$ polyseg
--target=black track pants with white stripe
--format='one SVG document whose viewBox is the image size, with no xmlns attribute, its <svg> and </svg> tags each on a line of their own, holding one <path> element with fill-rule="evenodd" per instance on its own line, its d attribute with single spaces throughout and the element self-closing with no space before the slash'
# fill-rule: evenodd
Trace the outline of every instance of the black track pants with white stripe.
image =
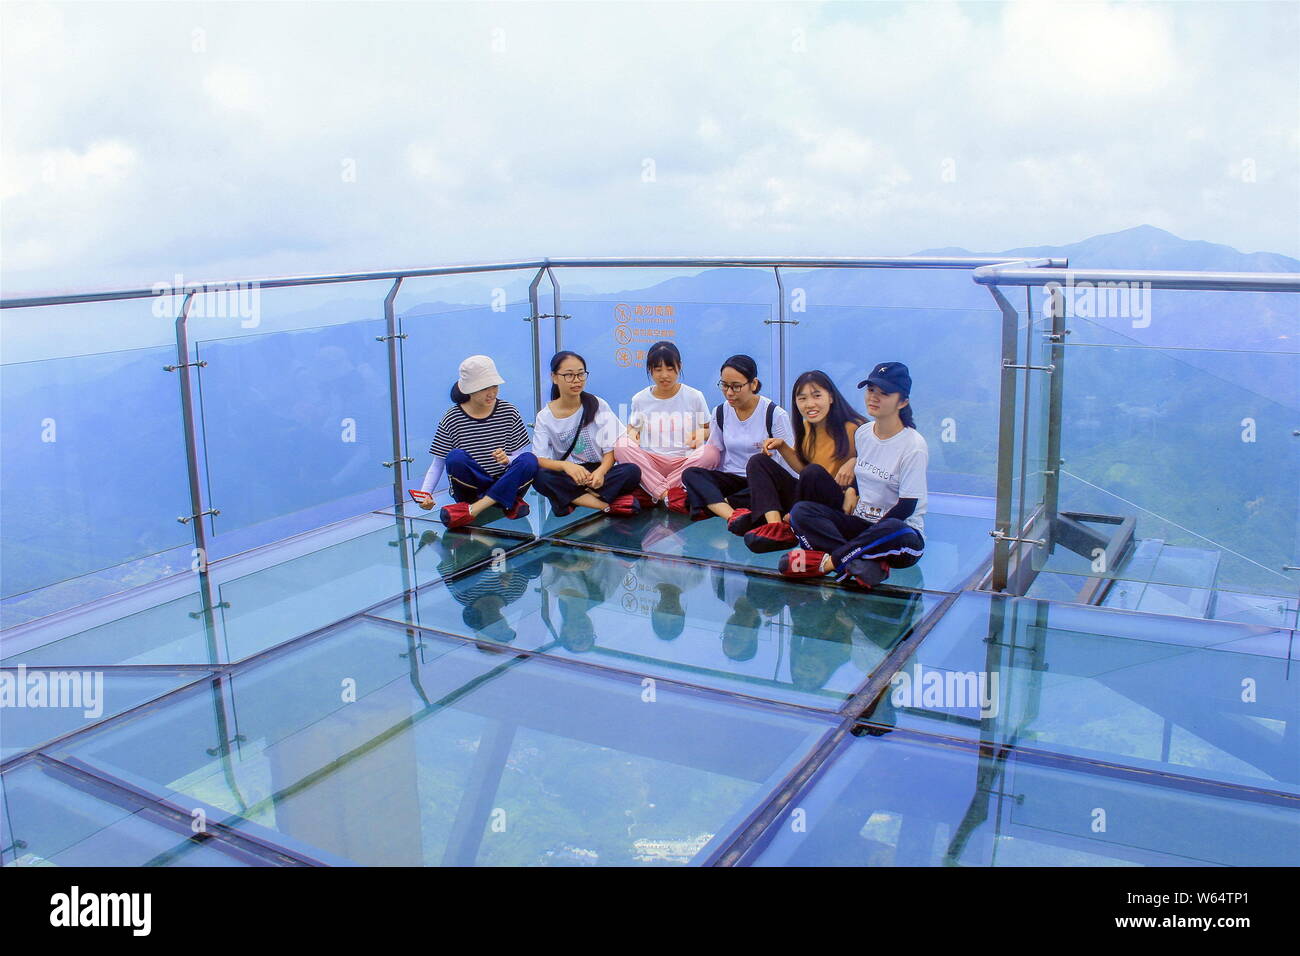
<svg viewBox="0 0 1300 956">
<path fill-rule="evenodd" d="M 790 514 L 791 527 L 802 547 L 831 553 L 837 569 L 842 569 L 854 559 L 885 560 L 891 567 L 904 568 L 916 564 L 925 549 L 921 533 L 897 518 L 887 518 L 873 523 L 854 515 L 849 515 L 821 503 L 809 501 L 799 501 L 794 504 Z"/>
</svg>

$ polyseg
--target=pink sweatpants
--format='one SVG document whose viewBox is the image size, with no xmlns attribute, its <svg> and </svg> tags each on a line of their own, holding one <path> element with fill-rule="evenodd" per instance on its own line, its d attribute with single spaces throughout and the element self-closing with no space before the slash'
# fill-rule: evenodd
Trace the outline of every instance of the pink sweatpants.
<svg viewBox="0 0 1300 956">
<path fill-rule="evenodd" d="M 717 449 L 707 445 L 691 451 L 684 457 L 673 457 L 646 450 L 625 435 L 616 440 L 614 454 L 616 462 L 636 464 L 641 470 L 641 485 L 653 498 L 660 499 L 669 489 L 682 485 L 682 472 L 689 467 L 717 468 L 721 461 L 721 454 Z"/>
</svg>

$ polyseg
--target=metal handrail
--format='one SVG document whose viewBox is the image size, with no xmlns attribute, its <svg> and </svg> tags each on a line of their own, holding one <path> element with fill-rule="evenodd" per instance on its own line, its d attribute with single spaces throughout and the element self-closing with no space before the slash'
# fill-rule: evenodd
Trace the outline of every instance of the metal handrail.
<svg viewBox="0 0 1300 956">
<path fill-rule="evenodd" d="M 175 287 L 165 284 L 148 288 L 33 296 L 0 300 L 0 309 L 22 308 L 200 293 L 241 290 L 253 285 L 260 289 L 368 281 L 405 279 L 490 272 L 563 268 L 681 268 L 708 267 L 771 268 L 781 266 L 793 268 L 857 268 L 968 269 L 999 264 L 1017 265 L 1025 260 L 978 257 L 780 258 L 671 257 L 642 259 L 628 258 L 550 258 L 481 264 L 454 265 L 429 268 L 351 273 L 230 280 L 187 282 Z M 1066 260 L 1040 260 L 1055 265 L 1064 264 Z"/>
<path fill-rule="evenodd" d="M 1037 263 L 1048 263 L 1056 260 L 1028 260 L 1018 263 L 1008 263 L 977 267 L 972 276 L 976 283 L 991 287 L 1006 285 L 1036 286 L 1054 283 L 1069 287 L 1084 283 L 1120 283 L 1152 289 L 1173 290 L 1288 292 L 1300 292 L 1300 273 L 1224 273 L 1154 270 L 1090 270 L 1062 269 L 1054 265 L 1037 267 Z"/>
</svg>

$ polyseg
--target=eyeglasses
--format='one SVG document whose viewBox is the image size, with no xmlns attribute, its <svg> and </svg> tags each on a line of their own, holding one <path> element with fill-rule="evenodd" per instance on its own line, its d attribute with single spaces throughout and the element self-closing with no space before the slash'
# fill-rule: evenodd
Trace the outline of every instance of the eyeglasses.
<svg viewBox="0 0 1300 956">
<path fill-rule="evenodd" d="M 567 372 L 557 373 L 565 382 L 570 383 L 585 381 L 588 377 L 589 373 L 586 370 L 578 372 Z"/>
<path fill-rule="evenodd" d="M 739 392 L 753 380 L 750 380 L 740 383 L 729 383 L 719 380 L 716 384 L 719 389 L 725 392 Z"/>
</svg>

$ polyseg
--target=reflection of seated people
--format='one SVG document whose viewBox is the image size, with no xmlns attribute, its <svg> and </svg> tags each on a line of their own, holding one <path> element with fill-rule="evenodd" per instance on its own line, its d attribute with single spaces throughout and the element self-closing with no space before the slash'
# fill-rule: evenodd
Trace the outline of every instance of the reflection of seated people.
<svg viewBox="0 0 1300 956">
<path fill-rule="evenodd" d="M 624 563 L 610 557 L 573 549 L 567 549 L 548 555 L 542 577 L 542 586 L 545 593 L 556 598 L 561 621 L 554 635 L 561 646 L 573 653 L 585 653 L 595 645 L 596 635 L 590 611 L 605 601 L 611 589 L 610 576 L 622 577 L 626 567 Z"/>
<path fill-rule="evenodd" d="M 860 601 L 849 603 L 846 613 L 854 622 L 862 638 L 855 634 L 853 652 L 855 663 L 865 671 L 873 670 L 885 654 L 892 650 L 915 626 L 920 618 L 923 605 L 922 596 L 919 592 L 880 592 L 867 595 Z M 861 718 L 884 727 L 894 727 L 897 721 L 896 711 L 891 699 L 891 685 L 886 685 L 881 695 L 867 707 Z M 873 734 L 885 731 L 868 731 Z"/>
<path fill-rule="evenodd" d="M 815 691 L 824 687 L 834 673 L 850 658 L 853 624 L 841 611 L 848 595 L 832 594 L 829 589 L 813 592 L 810 588 L 807 595 L 801 594 L 791 603 L 792 634 L 790 648 L 790 669 L 792 686 L 803 691 Z"/>
<path fill-rule="evenodd" d="M 526 552 L 516 556 L 507 556 L 467 575 L 446 580 L 446 587 L 454 599 L 463 606 L 462 620 L 468 629 L 494 642 L 512 643 L 518 635 L 503 615 L 504 609 L 521 598 L 528 590 L 529 582 L 539 576 L 541 568 L 537 558 Z M 444 556 L 437 568 L 445 579 L 458 570 L 476 562 L 491 559 L 499 543 L 494 539 L 471 534 L 444 535 L 440 541 Z"/>
<path fill-rule="evenodd" d="M 624 607 L 630 611 L 641 614 L 646 602 L 650 603 L 649 616 L 653 633 L 662 641 L 671 641 L 681 636 L 685 627 L 685 611 L 681 597 L 699 577 L 700 571 L 697 566 L 673 561 L 642 559 L 628 569 L 621 585 L 625 588 Z"/>
<path fill-rule="evenodd" d="M 715 595 L 734 610 L 725 622 L 721 634 L 722 650 L 729 659 L 739 662 L 751 660 L 757 653 L 758 638 L 765 614 L 769 617 L 779 614 L 785 603 L 785 591 L 789 589 L 785 583 L 757 576 L 743 575 L 713 567 L 711 577 Z"/>
</svg>

